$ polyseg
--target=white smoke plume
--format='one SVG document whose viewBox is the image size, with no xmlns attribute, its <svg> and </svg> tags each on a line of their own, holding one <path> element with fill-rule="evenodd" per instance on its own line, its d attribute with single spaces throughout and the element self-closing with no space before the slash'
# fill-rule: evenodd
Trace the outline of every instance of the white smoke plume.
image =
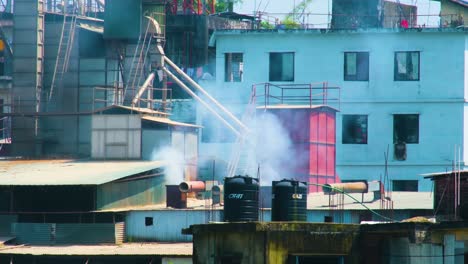
<svg viewBox="0 0 468 264">
<path fill-rule="evenodd" d="M 279 119 L 271 113 L 266 112 L 257 115 L 256 122 L 255 136 L 256 140 L 255 149 L 257 163 L 260 168 L 260 173 L 261 185 L 271 185 L 273 180 L 280 180 L 290 175 L 293 168 L 294 155 L 293 153 L 291 140 L 290 140 L 288 131 L 283 127 Z"/>
<path fill-rule="evenodd" d="M 166 184 L 173 185 L 177 185 L 184 181 L 184 172 L 185 162 L 183 153 L 172 147 L 164 147 L 160 149 L 155 149 L 152 154 L 152 160 L 156 160 L 164 162 L 165 165 L 164 168 Z"/>
</svg>

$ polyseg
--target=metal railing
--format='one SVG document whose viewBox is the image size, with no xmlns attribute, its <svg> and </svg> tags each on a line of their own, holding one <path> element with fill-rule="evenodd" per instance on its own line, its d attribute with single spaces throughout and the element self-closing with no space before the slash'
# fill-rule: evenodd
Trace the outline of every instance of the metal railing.
<svg viewBox="0 0 468 264">
<path fill-rule="evenodd" d="M 335 105 L 338 110 L 340 107 L 340 103 L 341 91 L 339 87 L 333 86 L 329 86 L 327 82 L 320 82 L 322 83 L 299 84 L 283 84 L 263 83 L 252 85 L 252 93 L 255 97 L 257 105 L 266 107 L 278 105 L 305 106 L 311 107 L 319 105 Z"/>
<path fill-rule="evenodd" d="M 451 28 L 462 27 L 466 24 L 464 18 L 459 14 L 452 14 L 438 15 L 434 14 L 420 15 L 413 14 L 405 15 L 367 15 L 320 13 L 306 13 L 294 15 L 283 13 L 258 13 L 256 16 L 260 22 L 259 29 L 347 29 L 370 28 Z M 287 17 L 292 17 L 296 19 L 284 19 Z"/>
<path fill-rule="evenodd" d="M 44 0 L 44 12 L 52 13 L 65 14 L 74 14 L 84 16 L 93 17 L 97 17 L 97 14 L 104 12 L 104 6 L 102 0 L 83 1 L 77 0 Z"/>
</svg>

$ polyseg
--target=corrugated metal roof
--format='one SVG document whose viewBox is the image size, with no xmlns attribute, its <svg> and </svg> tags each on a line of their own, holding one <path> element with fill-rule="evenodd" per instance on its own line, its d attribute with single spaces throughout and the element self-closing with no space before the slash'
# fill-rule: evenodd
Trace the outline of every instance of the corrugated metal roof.
<svg viewBox="0 0 468 264">
<path fill-rule="evenodd" d="M 419 175 L 424 176 L 424 178 L 430 178 L 447 176 L 452 174 L 460 172 L 462 176 L 465 176 L 468 172 L 467 168 L 459 171 L 451 171 L 437 172 L 422 174 Z"/>
<path fill-rule="evenodd" d="M 468 7 L 468 1 L 466 0 L 452 0 L 450 1 L 461 5 L 465 7 Z"/>
<path fill-rule="evenodd" d="M 257 109 L 313 109 L 326 108 L 337 112 L 340 111 L 335 108 L 325 105 L 294 105 L 280 104 L 276 104 L 278 105 L 257 106 Z"/>
<path fill-rule="evenodd" d="M 192 124 L 184 123 L 171 120 L 167 118 L 158 117 L 152 116 L 143 116 L 142 119 L 155 122 L 162 123 L 174 126 L 180 126 L 197 128 L 201 128 L 201 126 L 196 125 Z"/>
<path fill-rule="evenodd" d="M 126 255 L 132 256 L 136 255 L 163 256 L 192 256 L 192 243 L 125 243 L 120 245 L 78 245 L 42 246 L 14 246 L 10 247 L 6 246 L 0 250 L 0 255 L 8 255 L 12 254 L 19 255 L 50 255 L 61 256 L 65 255 L 86 256 L 94 256 L 101 255 L 99 256 Z"/>
<path fill-rule="evenodd" d="M 147 108 L 132 107 L 119 105 L 112 105 L 110 106 L 98 109 L 97 109 L 93 112 L 96 113 L 105 112 L 114 109 L 119 109 L 126 110 L 129 112 L 135 112 L 145 114 L 152 114 L 165 116 L 169 115 L 168 113 L 157 111 Z"/>
<path fill-rule="evenodd" d="M 113 161 L 79 160 L 5 160 L 0 162 L 0 185 L 21 185 L 25 186 L 40 185 L 98 185 L 157 168 L 162 167 L 163 161 Z"/>
<path fill-rule="evenodd" d="M 104 33 L 104 27 L 102 26 L 98 26 L 100 27 L 93 25 L 81 22 L 80 24 L 79 22 L 79 27 L 86 30 L 97 33 L 102 34 Z"/>
<path fill-rule="evenodd" d="M 398 210 L 427 209 L 433 209 L 433 197 L 432 192 L 392 192 L 391 196 L 393 203 L 393 209 Z M 217 205 L 213 207 L 207 206 L 212 204 L 210 199 L 205 200 L 187 199 L 187 209 L 177 209 L 167 208 L 165 204 L 160 204 L 140 206 L 135 206 L 105 210 L 100 210 L 97 212 L 139 211 L 177 210 L 223 210 L 223 206 Z M 316 193 L 309 193 L 307 199 L 307 210 L 328 210 L 333 209 L 338 210 L 337 207 L 329 207 L 329 196 L 320 192 Z M 367 210 L 364 206 L 356 201 L 361 202 L 362 196 L 361 194 L 350 194 L 354 199 L 344 195 L 342 210 Z M 373 210 L 380 210 L 381 200 L 373 200 L 374 196 L 372 192 L 364 193 L 364 205 Z M 334 194 L 335 202 L 339 195 L 335 195 Z"/>
</svg>

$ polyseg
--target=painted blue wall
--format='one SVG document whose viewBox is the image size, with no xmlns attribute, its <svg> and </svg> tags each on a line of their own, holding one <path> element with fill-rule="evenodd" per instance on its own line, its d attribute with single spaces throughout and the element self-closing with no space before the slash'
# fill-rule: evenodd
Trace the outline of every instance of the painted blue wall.
<svg viewBox="0 0 468 264">
<path fill-rule="evenodd" d="M 337 172 L 343 180 L 356 179 L 378 180 L 384 172 L 384 153 L 389 145 L 389 176 L 391 180 L 419 180 L 419 191 L 429 191 L 433 184 L 428 180 L 424 180 L 420 174 L 451 169 L 455 145 L 463 147 L 468 138 L 465 105 L 468 87 L 467 67 L 468 55 L 468 38 L 463 31 L 428 29 L 401 32 L 385 29 L 353 32 L 349 31 L 326 32 L 318 30 L 302 31 L 225 31 L 217 32 L 211 42 L 216 44 L 216 81 L 203 85 L 218 99 L 232 109 L 242 110 L 250 95 L 252 84 L 268 82 L 269 72 L 269 52 L 295 52 L 295 83 L 300 84 L 327 81 L 329 85 L 341 87 L 341 104 L 331 106 L 339 107 L 341 111 L 337 116 Z M 393 158 L 393 114 L 419 114 L 419 144 L 407 144 L 407 161 L 398 161 Z M 342 144 L 342 114 L 361 114 L 368 115 L 368 145 Z M 396 51 L 420 51 L 420 81 L 394 81 L 394 55 Z M 367 51 L 370 55 L 369 81 L 344 81 L 344 52 Z M 244 73 L 243 81 L 236 83 L 224 83 L 224 53 L 243 52 Z M 200 144 L 200 153 L 219 153 L 228 159 L 228 145 L 220 143 Z M 466 148 L 462 151 L 462 160 L 466 159 Z"/>
<path fill-rule="evenodd" d="M 195 224 L 204 224 L 210 221 L 222 221 L 222 211 L 218 210 L 209 211 L 207 210 L 159 210 L 157 211 L 131 211 L 127 213 L 126 220 L 126 237 L 129 242 L 142 241 L 175 242 L 187 242 L 192 241 L 192 236 L 182 234 L 181 230 Z M 153 225 L 147 226 L 145 224 L 145 217 L 153 217 Z"/>
</svg>

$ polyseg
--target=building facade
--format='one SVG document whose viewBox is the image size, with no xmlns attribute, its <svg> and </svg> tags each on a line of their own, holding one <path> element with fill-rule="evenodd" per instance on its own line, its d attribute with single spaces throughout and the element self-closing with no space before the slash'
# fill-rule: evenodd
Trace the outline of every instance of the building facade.
<svg viewBox="0 0 468 264">
<path fill-rule="evenodd" d="M 284 84 L 303 84 L 326 82 L 331 86 L 340 87 L 340 102 L 327 102 L 331 106 L 339 109 L 336 122 L 337 172 L 341 180 L 380 180 L 387 175 L 395 191 L 429 191 L 432 184 L 419 174 L 450 169 L 457 155 L 462 164 L 466 158 L 468 114 L 465 101 L 468 95 L 467 69 L 468 57 L 468 41 L 465 28 L 409 29 L 311 30 L 219 31 L 211 40 L 211 44 L 216 46 L 216 82 L 204 84 L 219 100 L 241 114 L 250 97 L 253 84 L 269 82 L 273 85 Z M 226 143 L 204 141 L 201 135 L 200 152 L 214 154 Z"/>
</svg>

